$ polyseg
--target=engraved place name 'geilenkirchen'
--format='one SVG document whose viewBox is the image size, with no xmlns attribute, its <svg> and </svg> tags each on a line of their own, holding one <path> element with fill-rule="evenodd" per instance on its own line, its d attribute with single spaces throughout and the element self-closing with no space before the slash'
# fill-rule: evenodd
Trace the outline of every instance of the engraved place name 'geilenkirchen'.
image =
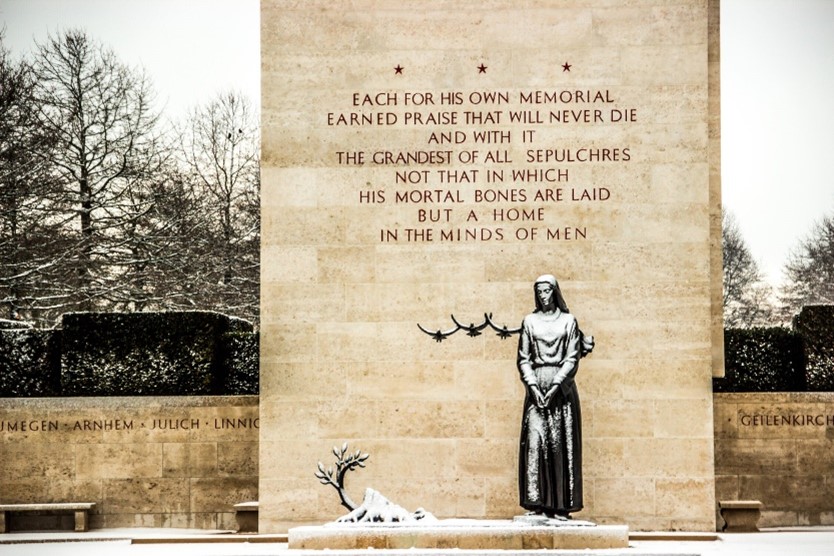
<svg viewBox="0 0 834 556">
<path fill-rule="evenodd" d="M 834 414 L 811 414 L 790 413 L 786 414 L 740 414 L 738 418 L 741 425 L 747 427 L 803 427 L 810 426 L 834 428 Z"/>
</svg>

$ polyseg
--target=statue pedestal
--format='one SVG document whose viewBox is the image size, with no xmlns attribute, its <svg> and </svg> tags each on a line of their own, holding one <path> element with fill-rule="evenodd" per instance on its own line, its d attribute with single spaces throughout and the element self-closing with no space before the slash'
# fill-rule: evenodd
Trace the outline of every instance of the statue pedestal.
<svg viewBox="0 0 834 556">
<path fill-rule="evenodd" d="M 288 549 L 405 549 L 409 548 L 526 550 L 531 549 L 604 549 L 628 547 L 628 527 L 624 525 L 561 524 L 557 525 L 539 525 L 507 520 L 476 520 L 452 519 L 427 522 L 342 524 L 332 523 L 321 526 L 308 526 L 289 529 Z"/>
</svg>

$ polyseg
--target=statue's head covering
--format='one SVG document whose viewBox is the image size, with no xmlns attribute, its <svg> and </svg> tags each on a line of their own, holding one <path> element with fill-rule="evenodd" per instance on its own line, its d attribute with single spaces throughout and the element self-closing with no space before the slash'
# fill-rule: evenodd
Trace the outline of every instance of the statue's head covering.
<svg viewBox="0 0 834 556">
<path fill-rule="evenodd" d="M 539 297 L 536 291 L 536 287 L 538 284 L 545 283 L 550 284 L 553 288 L 553 293 L 556 306 L 561 312 L 569 313 L 569 310 L 563 297 L 556 279 L 554 275 L 546 274 L 537 278 L 534 284 L 534 295 L 537 312 L 543 310 Z"/>
</svg>

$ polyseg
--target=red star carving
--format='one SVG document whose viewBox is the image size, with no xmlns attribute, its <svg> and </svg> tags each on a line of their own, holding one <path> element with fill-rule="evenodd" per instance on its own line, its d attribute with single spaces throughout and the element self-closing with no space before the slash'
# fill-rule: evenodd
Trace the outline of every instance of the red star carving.
<svg viewBox="0 0 834 556">
<path fill-rule="evenodd" d="M 395 70 L 395 74 L 402 74 L 402 72 L 404 68 L 400 65 L 399 64 L 393 69 Z"/>
<path fill-rule="evenodd" d="M 482 63 L 476 68 L 479 70 L 479 74 L 482 73 L 486 73 L 487 67 Z"/>
<path fill-rule="evenodd" d="M 570 68 L 573 66 L 567 62 L 566 62 L 562 65 L 563 71 L 564 72 L 570 72 Z"/>
</svg>

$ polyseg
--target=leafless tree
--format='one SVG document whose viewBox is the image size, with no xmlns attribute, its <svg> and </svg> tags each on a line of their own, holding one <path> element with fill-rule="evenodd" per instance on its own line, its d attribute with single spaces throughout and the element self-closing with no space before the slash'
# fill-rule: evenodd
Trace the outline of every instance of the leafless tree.
<svg viewBox="0 0 834 556">
<path fill-rule="evenodd" d="M 139 311 L 195 309 L 220 311 L 257 322 L 259 278 L 259 121 L 248 100 L 235 93 L 226 93 L 195 109 L 179 134 L 161 127 L 149 81 L 141 73 L 122 64 L 113 52 L 77 29 L 52 35 L 37 47 L 31 62 L 14 62 L 0 40 L 0 317 L 32 319 L 46 326 L 63 313 L 75 310 L 108 310 Z"/>
<path fill-rule="evenodd" d="M 810 232 L 791 253 L 784 268 L 786 279 L 780 297 L 786 317 L 790 318 L 799 312 L 804 305 L 813 304 L 834 304 L 834 215 L 827 215 L 814 224 Z"/>
<path fill-rule="evenodd" d="M 74 224 L 72 228 L 76 242 L 68 252 L 75 276 L 65 276 L 64 280 L 74 293 L 73 303 L 84 310 L 104 306 L 120 295 L 120 277 L 129 270 L 124 265 L 131 252 L 125 246 L 124 228 L 149 209 L 135 204 L 135 190 L 158 169 L 161 161 L 159 145 L 158 116 L 154 109 L 152 88 L 144 74 L 121 63 L 112 51 L 78 29 L 47 36 L 44 43 L 38 43 L 33 66 L 39 125 L 54 140 L 50 161 L 63 191 L 63 196 Z"/>
<path fill-rule="evenodd" d="M 728 210 L 722 210 L 723 285 L 724 319 L 725 327 L 744 327 L 772 325 L 773 311 L 770 286 L 766 284 L 757 263 L 750 252 L 733 215 Z"/>
<path fill-rule="evenodd" d="M 207 247 L 210 253 L 205 259 L 203 276 L 207 281 L 207 288 L 213 298 L 205 302 L 227 312 L 244 315 L 256 321 L 258 313 L 259 252 L 260 232 L 259 201 L 260 179 L 260 144 L 258 116 L 253 109 L 250 101 L 239 93 L 225 92 L 192 111 L 183 134 L 182 158 L 190 175 L 207 219 Z"/>
<path fill-rule="evenodd" d="M 173 161 L 169 160 L 152 175 L 142 181 L 142 187 L 132 187 L 124 202 L 132 218 L 126 219 L 114 236 L 119 238 L 117 259 L 124 270 L 107 297 L 109 310 L 137 311 L 187 309 L 202 308 L 196 302 L 192 286 L 195 276 L 192 266 L 198 255 L 204 219 L 189 184 Z"/>
<path fill-rule="evenodd" d="M 39 319 L 44 307 L 62 303 L 67 294 L 54 279 L 66 261 L 66 254 L 69 242 L 62 229 L 64 214 L 57 182 L 53 178 L 49 157 L 53 144 L 52 137 L 38 125 L 36 100 L 34 96 L 35 78 L 29 65 L 24 61 L 14 61 L 2 42 L 4 34 L 0 33 L 0 262 L 0 301 L 3 317 L 14 319 Z"/>
</svg>

